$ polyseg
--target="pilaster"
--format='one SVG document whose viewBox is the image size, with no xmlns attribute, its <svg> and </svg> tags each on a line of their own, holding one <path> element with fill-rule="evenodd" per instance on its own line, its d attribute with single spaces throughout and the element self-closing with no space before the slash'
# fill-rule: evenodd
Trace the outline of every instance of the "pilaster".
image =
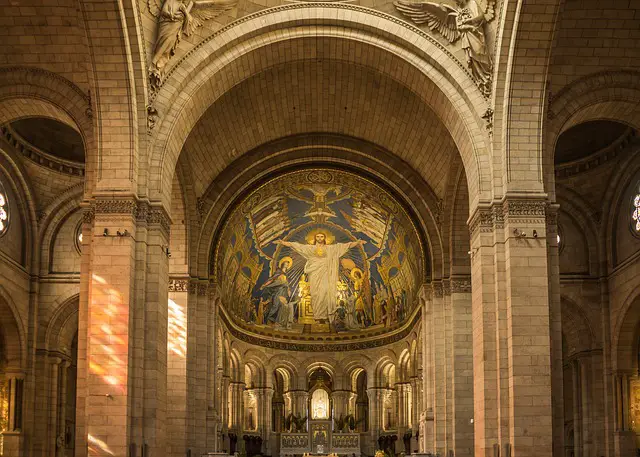
<svg viewBox="0 0 640 457">
<path fill-rule="evenodd" d="M 549 291 L 546 232 L 546 203 L 544 197 L 511 197 L 499 202 L 475 209 L 470 220 L 472 268 L 472 304 L 474 359 L 474 404 L 475 455 L 481 457 L 493 455 L 494 445 L 503 453 L 521 456 L 550 456 L 552 451 L 551 364 Z"/>
</svg>

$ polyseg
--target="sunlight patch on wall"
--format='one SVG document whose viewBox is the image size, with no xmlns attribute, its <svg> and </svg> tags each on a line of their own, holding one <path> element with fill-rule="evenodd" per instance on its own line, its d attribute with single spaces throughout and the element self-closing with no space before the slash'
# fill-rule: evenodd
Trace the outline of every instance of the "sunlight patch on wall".
<svg viewBox="0 0 640 457">
<path fill-rule="evenodd" d="M 186 331 L 186 315 L 184 311 L 184 307 L 169 299 L 168 302 L 168 335 L 167 344 L 169 353 L 172 353 L 184 358 L 186 355 L 187 332 Z"/>
</svg>

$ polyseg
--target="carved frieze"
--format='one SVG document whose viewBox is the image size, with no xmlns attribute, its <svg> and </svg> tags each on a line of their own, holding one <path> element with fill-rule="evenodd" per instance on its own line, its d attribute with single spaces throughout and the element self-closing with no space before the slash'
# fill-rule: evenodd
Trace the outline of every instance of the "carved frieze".
<svg viewBox="0 0 640 457">
<path fill-rule="evenodd" d="M 150 205 L 148 202 L 122 198 L 124 199 L 113 199 L 109 200 L 101 199 L 97 199 L 92 204 L 92 209 L 95 215 L 114 215 L 131 216 L 135 219 L 137 223 L 160 226 L 168 237 L 170 231 L 171 221 L 169 216 L 163 207 Z"/>
<path fill-rule="evenodd" d="M 451 294 L 458 293 L 471 293 L 471 278 L 455 278 L 450 280 L 451 288 Z"/>
<path fill-rule="evenodd" d="M 519 223 L 523 224 L 530 223 L 539 223 L 545 219 L 546 209 L 547 204 L 546 200 L 540 199 L 506 199 L 503 204 L 503 208 L 505 219 L 511 223 Z"/>
<path fill-rule="evenodd" d="M 170 279 L 169 281 L 168 288 L 169 292 L 188 292 L 188 285 L 189 281 L 186 279 Z"/>
<path fill-rule="evenodd" d="M 226 327 L 233 336 L 238 339 L 247 343 L 273 349 L 277 349 L 293 351 L 320 352 L 342 352 L 368 349 L 388 345 L 401 340 L 407 336 L 413 329 L 415 325 L 420 319 L 421 313 L 416 312 L 410 322 L 398 331 L 390 334 L 388 333 L 378 338 L 367 339 L 345 342 L 344 340 L 332 341 L 319 337 L 315 341 L 310 339 L 305 341 L 301 338 L 294 341 L 284 341 L 275 339 L 272 335 L 260 335 L 252 333 L 250 329 L 242 329 L 230 322 L 226 312 L 221 311 L 220 316 Z"/>
</svg>

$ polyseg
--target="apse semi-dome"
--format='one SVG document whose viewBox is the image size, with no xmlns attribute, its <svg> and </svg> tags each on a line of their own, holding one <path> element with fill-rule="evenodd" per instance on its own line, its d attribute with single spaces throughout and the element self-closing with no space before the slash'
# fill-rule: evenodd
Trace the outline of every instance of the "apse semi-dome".
<svg viewBox="0 0 640 457">
<path fill-rule="evenodd" d="M 403 205 L 390 193 L 369 179 L 351 172 L 328 169 L 292 171 L 273 178 L 249 193 L 230 212 L 216 246 L 214 267 L 225 318 L 238 335 L 259 343 L 261 337 L 267 337 L 271 346 L 279 341 L 316 342 L 336 342 L 365 339 L 374 343 L 383 336 L 403 337 L 416 315 L 417 294 L 423 278 L 425 262 L 421 238 Z M 313 349 L 318 347 L 294 345 L 293 349 Z"/>
</svg>

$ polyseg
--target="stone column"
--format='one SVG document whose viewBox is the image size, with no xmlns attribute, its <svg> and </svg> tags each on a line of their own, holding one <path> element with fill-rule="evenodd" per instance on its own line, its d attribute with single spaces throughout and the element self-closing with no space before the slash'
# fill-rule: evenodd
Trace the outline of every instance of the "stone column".
<svg viewBox="0 0 640 457">
<path fill-rule="evenodd" d="M 422 381 L 423 390 L 422 395 L 422 406 L 419 416 L 420 423 L 419 428 L 420 439 L 419 442 L 419 451 L 424 453 L 429 452 L 434 452 L 434 419 L 433 406 L 434 402 L 433 397 L 433 374 L 434 370 L 433 363 L 433 297 L 432 288 L 427 285 L 423 285 L 420 291 L 420 299 L 422 307 L 422 332 L 423 336 L 422 347 L 423 376 Z"/>
<path fill-rule="evenodd" d="M 356 417 L 357 412 L 356 414 L 357 408 L 356 410 L 357 393 L 353 392 L 349 392 L 348 399 L 348 414 L 350 414 L 354 416 L 355 419 Z"/>
<path fill-rule="evenodd" d="M 72 362 L 65 360 L 61 363 L 60 370 L 60 390 L 58 404 L 59 411 L 58 414 L 58 427 L 56 445 L 56 455 L 64 455 L 65 451 L 65 444 L 66 410 L 67 393 L 68 373 Z M 57 447 L 58 441 L 61 445 L 61 447 Z"/>
<path fill-rule="evenodd" d="M 583 443 L 582 434 L 582 424 L 581 417 L 582 397 L 580 392 L 581 388 L 581 384 L 580 380 L 581 376 L 581 372 L 578 359 L 571 362 L 572 373 L 573 415 L 574 439 L 574 457 L 582 457 L 582 441 Z"/>
<path fill-rule="evenodd" d="M 210 345 L 210 314 L 215 286 L 210 284 L 208 280 L 191 278 L 189 282 L 187 313 L 187 413 L 189 423 L 188 432 L 188 447 L 193 455 L 199 455 L 207 451 L 207 443 L 209 403 L 211 397 L 209 391 Z"/>
<path fill-rule="evenodd" d="M 8 419 L 5 432 L 3 432 L 4 446 L 4 454 L 8 456 L 19 456 L 23 455 L 22 451 L 24 438 L 22 433 L 24 390 L 24 381 L 25 375 L 21 372 L 10 372 L 5 374 L 5 378 L 7 383 L 8 411 Z"/>
<path fill-rule="evenodd" d="M 448 425 L 447 402 L 450 395 L 447 390 L 448 373 L 450 369 L 447 365 L 448 359 L 446 348 L 447 340 L 446 335 L 447 331 L 445 321 L 447 312 L 442 282 L 435 281 L 432 285 L 432 342 L 431 350 L 433 367 L 433 421 L 434 427 L 433 448 L 439 455 L 446 455 L 448 447 L 447 438 L 450 431 Z"/>
<path fill-rule="evenodd" d="M 382 428 L 383 422 L 382 418 L 383 410 L 383 394 L 386 389 L 375 387 L 366 388 L 369 401 L 369 427 L 370 439 L 372 443 L 376 443 L 379 436 L 379 432 Z"/>
<path fill-rule="evenodd" d="M 169 284 L 168 323 L 167 349 L 168 353 L 167 381 L 167 446 L 166 453 L 167 457 L 183 457 L 187 446 L 187 359 L 187 322 L 188 278 L 177 276 L 170 278 Z"/>
<path fill-rule="evenodd" d="M 546 230 L 548 274 L 550 313 L 550 325 L 552 360 L 552 387 L 553 429 L 553 457 L 564 457 L 564 399 L 563 374 L 562 331 L 560 285 L 559 255 L 557 215 L 559 208 L 558 204 L 549 204 L 547 208 Z"/>
<path fill-rule="evenodd" d="M 452 396 L 451 413 L 452 439 L 449 449 L 453 450 L 456 457 L 472 457 L 474 446 L 473 425 L 472 421 L 474 413 L 473 380 L 473 356 L 472 333 L 472 312 L 471 281 L 470 277 L 454 277 L 450 282 L 452 317 L 451 350 Z"/>
<path fill-rule="evenodd" d="M 308 411 L 308 407 L 309 395 L 307 391 L 297 390 L 289 390 L 290 394 L 292 397 L 292 413 L 295 415 L 300 415 L 301 417 L 310 416 L 310 412 Z"/>
<path fill-rule="evenodd" d="M 168 243 L 169 219 L 164 209 L 133 198 L 114 199 L 98 197 L 92 207 L 95 216 L 90 231 L 83 229 L 83 258 L 81 270 L 82 276 L 88 279 L 86 286 L 82 282 L 79 316 L 79 338 L 77 409 L 78 424 L 76 450 L 77 456 L 86 455 L 88 443 L 100 452 L 120 455 L 144 451 L 149 455 L 160 455 L 166 451 L 165 440 L 167 344 L 167 303 L 168 259 L 163 248 Z"/>
<path fill-rule="evenodd" d="M 543 196 L 523 198 L 509 197 L 500 202 L 475 208 L 470 219 L 472 267 L 472 302 L 474 361 L 474 403 L 475 457 L 491 457 L 496 444 L 502 453 L 510 453 L 519 457 L 548 457 L 552 455 L 551 364 L 549 293 L 547 259 L 545 203 Z"/>
<path fill-rule="evenodd" d="M 47 432 L 48 438 L 48 442 L 46 447 L 49 451 L 50 455 L 55 455 L 57 451 L 56 441 L 59 428 L 59 416 L 60 394 L 59 390 L 60 386 L 59 378 L 62 361 L 61 357 L 48 357 L 49 367 L 49 400 L 48 404 L 49 414 Z"/>
<path fill-rule="evenodd" d="M 344 390 L 336 390 L 331 393 L 331 398 L 333 405 L 333 416 L 334 422 L 341 416 L 346 416 L 348 413 L 348 402 L 351 392 Z"/>
<path fill-rule="evenodd" d="M 270 441 L 272 426 L 272 402 L 274 390 L 270 387 L 263 387 L 254 389 L 257 399 L 257 408 L 259 412 L 258 427 L 258 431 L 263 440 L 262 447 L 263 454 L 270 455 L 271 451 L 270 446 Z"/>
</svg>

